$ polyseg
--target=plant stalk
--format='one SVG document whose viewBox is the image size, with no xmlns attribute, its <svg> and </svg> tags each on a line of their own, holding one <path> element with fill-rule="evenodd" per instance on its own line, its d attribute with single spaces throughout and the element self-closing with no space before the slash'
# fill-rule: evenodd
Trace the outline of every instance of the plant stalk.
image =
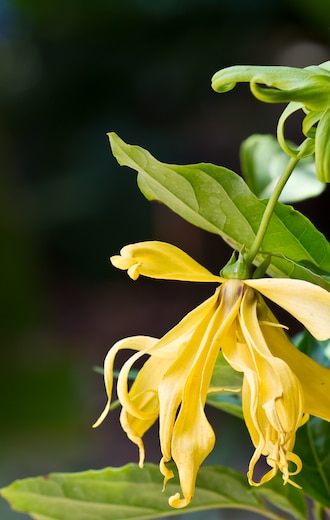
<svg viewBox="0 0 330 520">
<path fill-rule="evenodd" d="M 271 196 L 268 201 L 260 223 L 260 225 L 252 245 L 244 259 L 247 266 L 249 269 L 251 267 L 255 258 L 259 252 L 262 243 L 270 222 L 274 210 L 282 191 L 286 184 L 289 178 L 302 156 L 303 156 L 305 147 L 302 145 L 299 153 L 294 157 L 290 158 L 285 169 L 282 174 L 277 183 Z M 305 140 L 306 148 L 308 145 Z"/>
<path fill-rule="evenodd" d="M 261 245 L 265 235 L 277 202 L 282 191 L 291 174 L 296 166 L 300 159 L 297 157 L 290 159 L 285 170 L 276 185 L 273 193 L 269 199 L 262 217 L 259 228 L 256 235 L 251 247 L 248 253 L 245 258 L 245 262 L 246 262 L 248 266 L 251 266 L 255 258 L 259 252 Z"/>
</svg>

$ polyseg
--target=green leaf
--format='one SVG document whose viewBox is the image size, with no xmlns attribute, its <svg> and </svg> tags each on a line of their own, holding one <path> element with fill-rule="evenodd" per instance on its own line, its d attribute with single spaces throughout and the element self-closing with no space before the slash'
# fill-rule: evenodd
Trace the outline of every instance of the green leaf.
<svg viewBox="0 0 330 520">
<path fill-rule="evenodd" d="M 315 338 L 307 331 L 303 331 L 295 336 L 294 335 L 293 342 L 302 352 L 310 357 L 320 364 L 330 369 L 330 340 L 319 341 Z"/>
<path fill-rule="evenodd" d="M 212 376 L 210 387 L 212 389 L 218 388 L 219 389 L 224 389 L 217 392 L 210 392 L 207 397 L 207 404 L 231 414 L 242 419 L 243 417 L 241 395 L 241 391 L 237 392 L 237 390 L 242 388 L 243 375 L 232 368 L 224 358 L 222 352 L 220 352 L 217 359 Z"/>
<path fill-rule="evenodd" d="M 295 519 L 300 520 L 305 520 L 307 517 L 307 505 L 303 493 L 298 489 L 290 485 L 283 485 L 283 478 L 279 474 L 269 482 L 257 488 L 255 492 L 256 492 L 258 496 L 263 498 L 278 508 L 294 516 Z"/>
<path fill-rule="evenodd" d="M 302 486 L 303 492 L 310 497 L 324 506 L 330 509 L 330 423 L 313 416 L 307 423 L 307 424 L 298 430 L 295 448 L 295 452 L 299 455 L 303 463 L 303 467 L 301 473 L 294 478 L 298 484 Z"/>
<path fill-rule="evenodd" d="M 97 471 L 91 470 L 79 473 L 54 473 L 44 477 L 30 478 L 16 481 L 1 491 L 2 496 L 18 511 L 27 513 L 37 520 L 145 520 L 207 509 L 222 508 L 234 508 L 245 509 L 275 520 L 283 517 L 270 511 L 256 493 L 251 493 L 251 489 L 243 475 L 229 468 L 205 466 L 201 468 L 197 480 L 195 496 L 192 503 L 183 510 L 171 509 L 167 502 L 167 497 L 179 491 L 177 482 L 169 481 L 166 487 L 166 491 L 162 493 L 162 478 L 157 465 L 148 464 L 142 469 L 135 465 L 131 464 L 120 468 L 109 468 Z M 295 505 L 291 512 L 286 504 L 284 509 L 298 519 Z"/>
<path fill-rule="evenodd" d="M 273 192 L 275 185 L 282 174 L 286 166 L 289 159 L 287 154 L 283 151 L 276 138 L 271 135 L 263 135 L 255 134 L 246 139 L 241 145 L 240 154 L 242 171 L 248 185 L 254 194 L 261 198 L 269 198 Z M 326 185 L 318 180 L 316 174 L 314 158 L 309 157 L 301 160 L 295 168 L 283 190 L 279 200 L 284 203 L 301 201 L 313 197 L 320 195 L 324 190 Z"/>
<path fill-rule="evenodd" d="M 245 246 L 249 250 L 257 231 L 267 202 L 258 199 L 239 176 L 226 168 L 204 163 L 184 166 L 164 164 L 158 161 L 147 151 L 140 147 L 128 145 L 112 132 L 109 136 L 113 153 L 119 164 L 138 170 L 138 186 L 147 199 L 161 201 L 173 211 L 189 222 L 205 230 L 219 235 L 233 248 L 240 250 Z M 311 265 L 321 269 L 326 273 L 330 273 L 330 245 L 323 235 L 315 228 L 309 220 L 291 207 L 278 203 L 263 242 L 263 253 L 256 258 L 256 265 L 260 264 L 269 252 L 273 255 L 267 272 L 272 276 L 299 278 L 315 283 L 315 279 L 306 268 L 301 268 L 300 263 Z M 330 290 L 330 283 L 322 277 L 318 280 L 322 286 Z"/>
<path fill-rule="evenodd" d="M 320 286 L 330 291 L 330 276 L 324 271 L 314 264 L 310 262 L 306 261 L 297 262 L 284 256 L 283 254 L 278 254 L 278 259 L 284 259 L 288 267 L 291 266 L 292 270 L 291 278 L 296 278 L 303 279 Z M 279 260 L 273 259 L 273 264 L 279 263 Z M 295 272 L 300 274 L 295 275 Z"/>
<path fill-rule="evenodd" d="M 243 419 L 242 405 L 241 400 L 241 396 L 236 394 L 230 394 L 226 392 L 222 392 L 220 393 L 213 393 L 209 394 L 207 398 L 207 404 L 215 408 L 219 409 L 236 417 Z"/>
<path fill-rule="evenodd" d="M 296 476 L 296 480 L 302 487 L 304 492 L 309 496 L 326 507 L 330 507 L 330 423 L 313 416 L 303 427 L 298 430 L 295 448 L 295 452 L 299 455 L 303 463 L 303 468 L 300 474 Z M 312 336 L 309 332 L 305 331 L 296 335 L 293 339 L 294 344 L 303 352 L 320 364 L 326 367 L 330 368 L 330 340 L 323 341 L 319 341 Z"/>
</svg>

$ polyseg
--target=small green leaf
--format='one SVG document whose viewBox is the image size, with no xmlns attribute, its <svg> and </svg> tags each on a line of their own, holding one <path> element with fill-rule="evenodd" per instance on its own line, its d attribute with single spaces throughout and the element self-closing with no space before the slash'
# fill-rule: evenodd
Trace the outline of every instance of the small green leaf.
<svg viewBox="0 0 330 520">
<path fill-rule="evenodd" d="M 112 151 L 119 163 L 138 171 L 138 183 L 139 187 L 148 200 L 158 200 L 189 222 L 205 230 L 219 235 L 232 247 L 238 250 L 251 247 L 267 203 L 258 199 L 249 189 L 243 179 L 233 172 L 223 167 L 210 164 L 180 165 L 170 165 L 159 162 L 148 152 L 140 147 L 127 145 L 115 134 L 109 134 Z M 300 269 L 300 263 L 312 265 L 330 274 L 330 245 L 323 235 L 316 229 L 308 219 L 291 207 L 278 203 L 263 242 L 263 253 L 255 259 L 258 266 L 268 254 L 272 254 L 271 261 L 267 272 L 272 276 L 299 278 L 315 283 L 315 278 L 305 269 Z M 330 290 L 330 283 L 321 279 L 322 286 Z"/>
<path fill-rule="evenodd" d="M 251 493 L 251 489 L 243 475 L 229 468 L 205 466 L 201 468 L 197 480 L 195 495 L 192 503 L 183 510 L 171 509 L 166 498 L 180 490 L 176 479 L 169 481 L 166 487 L 166 491 L 162 493 L 162 478 L 158 466 L 147 463 L 143 469 L 131 464 L 120 468 L 111 468 L 95 471 L 91 470 L 79 473 L 54 473 L 47 476 L 18 480 L 0 491 L 3 497 L 18 511 L 27 513 L 37 520 L 146 520 L 206 509 L 223 508 L 234 508 L 245 509 L 275 520 L 283 517 L 270 511 L 256 493 Z M 297 519 L 295 508 L 290 513 Z"/>
<path fill-rule="evenodd" d="M 222 392 L 220 393 L 212 393 L 208 394 L 207 400 L 207 404 L 215 408 L 219 409 L 236 417 L 243 419 L 243 415 L 241 399 L 241 394 L 231 394 L 227 392 Z"/>
<path fill-rule="evenodd" d="M 275 137 L 271 135 L 262 135 L 256 134 L 251 136 L 242 143 L 240 153 L 242 171 L 248 185 L 254 194 L 261 198 L 269 198 L 273 192 L 275 185 L 282 174 L 286 166 L 289 159 L 287 155 L 282 149 Z M 314 157 L 308 157 L 301 160 L 295 168 L 283 190 L 279 200 L 284 203 L 301 201 L 307 199 L 320 195 L 325 189 L 325 184 L 319 181 L 316 175 Z"/>
</svg>

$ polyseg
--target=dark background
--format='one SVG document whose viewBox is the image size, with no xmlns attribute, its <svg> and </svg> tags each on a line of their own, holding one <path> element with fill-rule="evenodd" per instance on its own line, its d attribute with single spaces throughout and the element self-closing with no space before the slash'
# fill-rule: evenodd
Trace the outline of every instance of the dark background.
<svg viewBox="0 0 330 520">
<path fill-rule="evenodd" d="M 125 141 L 148 148 L 160 161 L 176 163 L 213 162 L 239 171 L 238 151 L 240 142 L 253 133 L 274 133 L 281 107 L 262 104 L 252 97 L 246 84 L 225 95 L 216 94 L 210 87 L 211 76 L 224 65 L 245 64 L 306 66 L 329 60 L 330 1 L 326 0 L 96 0 L 92 2 L 73 0 L 0 0 L 0 289 L 1 365 L 0 486 L 15 479 L 55 471 L 76 471 L 137 461 L 137 450 L 119 429 L 116 411 L 97 431 L 90 428 L 105 403 L 102 377 L 92 369 L 101 365 L 108 348 L 121 337 L 136 334 L 161 335 L 214 289 L 200 285 L 131 280 L 110 266 L 108 258 L 127 243 L 147 239 L 167 240 L 181 247 L 214 271 L 221 268 L 231 253 L 221 240 L 192 227 L 158 204 L 149 204 L 136 187 L 136 173 L 119 167 L 111 155 L 106 132 L 115 130 Z M 251 449 L 244 427 L 238 420 L 211 410 L 210 417 L 219 432 L 219 443 L 209 463 L 229 464 L 245 472 Z M 328 232 L 327 190 L 320 198 L 297 205 L 324 233 Z M 147 460 L 158 462 L 157 429 L 147 434 Z M 0 502 L 0 515 L 3 520 L 24 518 Z M 215 518 L 242 518 L 233 513 L 213 513 Z"/>
</svg>

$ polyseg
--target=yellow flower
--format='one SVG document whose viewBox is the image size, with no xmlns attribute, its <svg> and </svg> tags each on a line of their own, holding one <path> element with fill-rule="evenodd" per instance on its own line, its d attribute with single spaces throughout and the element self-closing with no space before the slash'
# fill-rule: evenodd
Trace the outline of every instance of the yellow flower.
<svg viewBox="0 0 330 520">
<path fill-rule="evenodd" d="M 330 372 L 296 349 L 289 341 L 283 329 L 265 303 L 262 294 L 287 310 L 305 326 L 317 339 L 324 340 L 330 337 L 330 292 L 305 281 L 289 279 L 262 279 L 248 280 L 224 279 L 211 273 L 178 248 L 162 242 L 144 242 L 123 247 L 120 255 L 110 258 L 114 266 L 126 270 L 135 281 L 140 274 L 154 278 L 210 282 L 219 284 L 212 296 L 185 316 L 178 324 L 160 339 L 146 336 L 129 337 L 117 342 L 110 350 L 105 359 L 104 371 L 108 402 L 104 411 L 94 426 L 98 426 L 108 414 L 112 392 L 114 359 L 120 349 L 131 349 L 136 351 L 122 367 L 118 376 L 117 393 L 122 407 L 120 419 L 122 427 L 128 436 L 139 447 L 141 467 L 144 460 L 143 435 L 158 418 L 161 453 L 160 470 L 164 477 L 164 485 L 174 474 L 165 464 L 173 459 L 178 470 L 182 496 L 178 493 L 170 497 L 169 504 L 176 508 L 185 507 L 192 500 L 198 468 L 214 447 L 215 435 L 207 419 L 204 409 L 213 371 L 220 348 L 228 362 L 234 369 L 244 373 L 242 393 L 244 418 L 255 448 L 249 467 L 248 478 L 251 485 L 258 485 L 268 481 L 280 470 L 284 481 L 296 485 L 290 478 L 301 470 L 302 463 L 298 455 L 293 453 L 296 431 L 312 414 L 330 421 Z M 145 354 L 149 356 L 132 385 L 128 389 L 128 375 L 135 362 Z M 261 456 L 265 456 L 270 469 L 257 483 L 254 479 L 254 468 Z"/>
</svg>

